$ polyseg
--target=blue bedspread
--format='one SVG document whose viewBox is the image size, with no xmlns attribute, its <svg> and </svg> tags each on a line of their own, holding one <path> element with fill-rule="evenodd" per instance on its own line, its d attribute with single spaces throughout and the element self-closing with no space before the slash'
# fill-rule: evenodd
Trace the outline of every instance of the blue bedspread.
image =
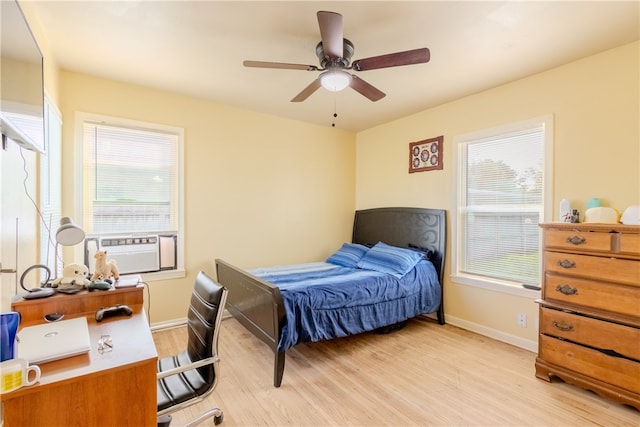
<svg viewBox="0 0 640 427">
<path fill-rule="evenodd" d="M 409 273 L 399 279 L 389 274 L 357 268 L 348 268 L 322 262 L 250 270 L 251 273 L 279 287 L 282 295 L 286 314 L 286 322 L 281 333 L 278 350 L 284 351 L 299 343 L 340 337 L 372 330 L 403 321 L 421 314 L 433 313 L 439 308 L 441 289 L 436 271 L 431 262 L 423 259 Z"/>
</svg>

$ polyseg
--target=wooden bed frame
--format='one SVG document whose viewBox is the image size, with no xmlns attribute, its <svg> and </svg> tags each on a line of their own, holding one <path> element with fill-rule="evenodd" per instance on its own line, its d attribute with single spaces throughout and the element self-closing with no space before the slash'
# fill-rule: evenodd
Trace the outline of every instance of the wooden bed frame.
<svg viewBox="0 0 640 427">
<path fill-rule="evenodd" d="M 352 243 L 372 245 L 380 241 L 393 246 L 404 247 L 412 245 L 432 251 L 431 260 L 437 271 L 440 284 L 443 283 L 444 266 L 446 254 L 446 211 L 437 209 L 413 208 L 378 208 L 356 211 L 354 221 Z M 215 260 L 218 282 L 229 289 L 227 309 L 240 323 L 269 346 L 275 353 L 274 370 L 274 387 L 280 387 L 284 372 L 285 352 L 278 350 L 281 329 L 284 324 L 286 315 L 279 288 L 255 276 L 220 259 Z M 437 315 L 439 325 L 445 323 L 442 295 Z"/>
</svg>

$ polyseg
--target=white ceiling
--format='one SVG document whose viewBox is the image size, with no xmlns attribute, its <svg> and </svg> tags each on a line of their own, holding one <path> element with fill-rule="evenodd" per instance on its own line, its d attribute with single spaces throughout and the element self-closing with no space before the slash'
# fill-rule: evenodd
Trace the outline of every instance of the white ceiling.
<svg viewBox="0 0 640 427">
<path fill-rule="evenodd" d="M 329 126 L 358 131 L 512 81 L 615 47 L 640 39 L 640 2 L 596 1 L 335 1 L 47 1 L 28 1 L 44 32 L 59 66 L 64 69 L 195 96 L 223 104 Z M 344 36 L 355 44 L 352 60 L 423 47 L 431 49 L 430 63 L 361 72 L 356 74 L 388 95 L 383 100 L 372 102 L 351 89 L 336 94 L 320 89 L 302 103 L 290 103 L 292 98 L 318 76 L 319 72 L 273 69 L 246 68 L 241 64 L 244 59 L 318 65 L 315 48 L 320 39 L 316 13 L 319 9 L 342 13 L 344 22 Z"/>
</svg>

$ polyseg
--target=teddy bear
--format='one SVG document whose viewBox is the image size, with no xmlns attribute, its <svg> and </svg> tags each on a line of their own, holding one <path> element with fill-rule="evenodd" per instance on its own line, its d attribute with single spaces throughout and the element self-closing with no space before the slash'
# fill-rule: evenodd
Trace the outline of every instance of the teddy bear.
<svg viewBox="0 0 640 427">
<path fill-rule="evenodd" d="M 96 252 L 94 256 L 95 260 L 95 268 L 90 280 L 94 281 L 99 278 L 104 280 L 112 277 L 116 280 L 120 279 L 119 278 L 119 274 L 117 266 L 115 261 L 111 259 L 107 261 L 107 251 L 101 250 Z"/>
<path fill-rule="evenodd" d="M 60 290 L 76 291 L 81 290 L 90 283 L 88 276 L 89 272 L 87 267 L 85 265 L 72 263 L 67 265 L 63 268 L 63 273 L 62 277 L 55 279 L 51 286 Z"/>
</svg>

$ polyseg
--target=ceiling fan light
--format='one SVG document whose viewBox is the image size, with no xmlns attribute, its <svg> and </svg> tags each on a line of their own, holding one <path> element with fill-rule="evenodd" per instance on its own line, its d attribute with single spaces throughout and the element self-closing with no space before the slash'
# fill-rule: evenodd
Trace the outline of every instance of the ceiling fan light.
<svg viewBox="0 0 640 427">
<path fill-rule="evenodd" d="M 326 89 L 333 92 L 337 92 L 342 90 L 346 88 L 350 85 L 352 77 L 349 73 L 341 70 L 331 70 L 323 73 L 319 76 L 320 84 Z"/>
</svg>

